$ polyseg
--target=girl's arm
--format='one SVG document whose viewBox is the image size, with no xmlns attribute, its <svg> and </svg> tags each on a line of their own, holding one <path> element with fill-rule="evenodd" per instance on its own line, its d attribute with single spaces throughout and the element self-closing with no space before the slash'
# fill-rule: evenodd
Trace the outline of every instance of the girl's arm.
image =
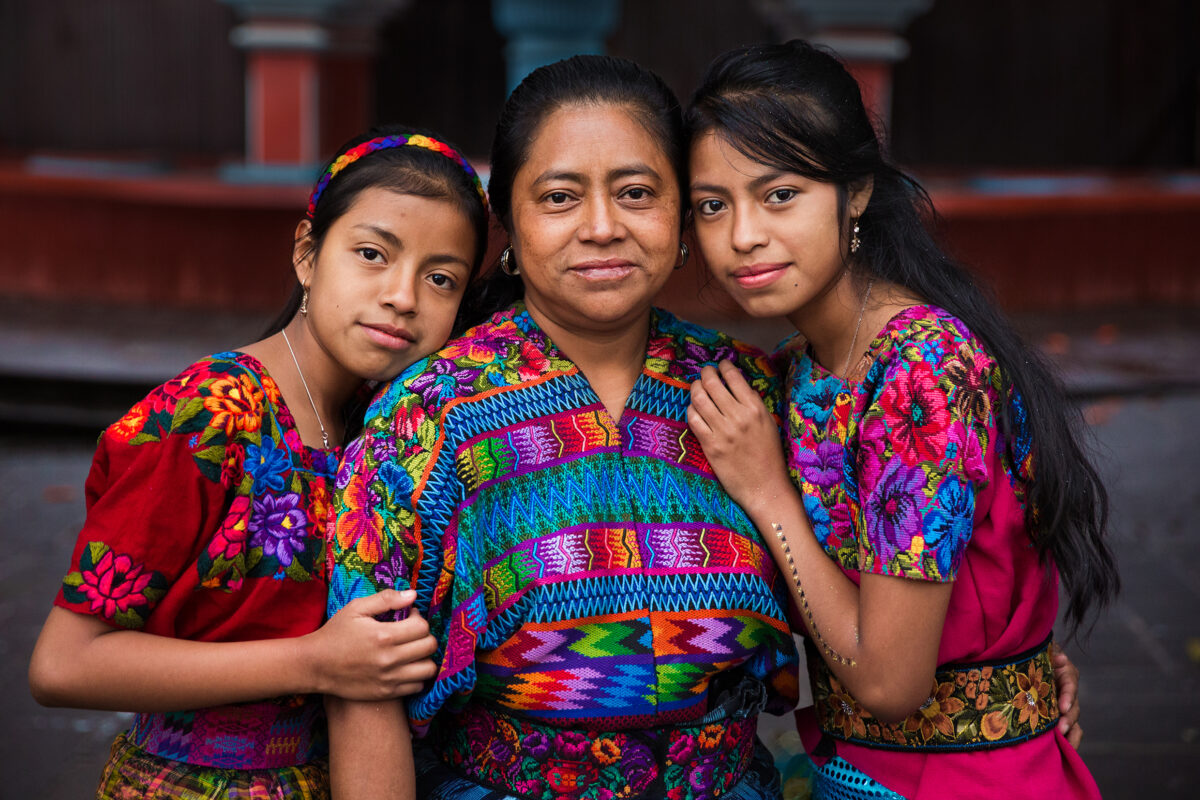
<svg viewBox="0 0 1200 800">
<path fill-rule="evenodd" d="M 327 696 L 325 701 L 330 737 L 330 780 L 333 800 L 412 800 L 416 797 L 415 774 L 410 732 L 403 704 L 397 700 L 378 702 L 353 701 Z"/>
<path fill-rule="evenodd" d="M 35 646 L 29 670 L 30 687 L 35 699 L 43 705 L 146 712 L 180 710 L 304 693 L 327 693 L 353 699 L 380 700 L 413 693 L 437 671 L 429 657 L 437 646 L 424 620 L 414 612 L 401 622 L 381 622 L 373 618 L 378 614 L 412 605 L 416 592 L 390 590 L 352 601 L 316 632 L 293 638 L 239 642 L 199 642 L 110 627 L 105 621 L 56 607 L 52 609 Z"/>
<path fill-rule="evenodd" d="M 825 553 L 812 531 L 799 494 L 788 474 L 777 427 L 760 397 L 731 363 L 721 362 L 718 370 L 705 366 L 701 379 L 693 384 L 688 422 L 724 488 L 744 509 L 765 540 L 781 569 L 804 625 L 836 677 L 869 712 L 885 723 L 903 719 L 928 698 L 952 584 L 910 580 L 865 573 L 857 587 Z"/>
</svg>

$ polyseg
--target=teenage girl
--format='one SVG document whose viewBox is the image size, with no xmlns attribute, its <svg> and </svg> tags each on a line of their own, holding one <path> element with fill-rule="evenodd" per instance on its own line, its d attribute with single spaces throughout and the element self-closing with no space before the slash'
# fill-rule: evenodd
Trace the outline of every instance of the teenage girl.
<svg viewBox="0 0 1200 800">
<path fill-rule="evenodd" d="M 834 57 L 799 41 L 730 52 L 713 63 L 687 114 L 691 169 L 690 199 L 699 249 L 717 279 L 753 317 L 785 316 L 799 332 L 778 354 L 787 376 L 786 447 L 781 449 L 775 422 L 738 371 L 726 362 L 694 383 L 690 423 L 723 484 L 766 536 L 791 585 L 808 644 L 814 707 L 797 715 L 804 745 L 818 767 L 816 795 L 827 798 L 1098 797 L 1095 783 L 1058 725 L 1050 647 L 1061 579 L 1072 627 L 1115 592 L 1119 582 L 1105 538 L 1107 495 L 1080 445 L 1081 421 L 1045 364 L 973 282 L 933 241 L 922 219 L 932 210 L 924 190 L 884 159 L 855 81 Z"/>
<path fill-rule="evenodd" d="M 444 344 L 451 332 L 464 291 L 484 254 L 487 212 L 484 194 L 473 168 L 447 144 L 409 129 L 382 129 L 351 141 L 325 169 L 296 232 L 292 260 L 298 284 L 278 327 L 262 341 L 202 359 L 152 392 L 102 434 L 86 485 L 87 515 L 65 580 L 36 645 L 30 669 L 32 694 L 42 704 L 137 711 L 132 728 L 116 738 L 98 793 L 99 798 L 328 798 L 327 740 L 321 692 L 358 700 L 382 700 L 413 692 L 433 673 L 434 641 L 419 615 L 384 623 L 374 617 L 411 606 L 415 593 L 387 591 L 353 602 L 323 625 L 327 591 L 325 523 L 350 405 L 372 381 L 385 381 Z"/>
</svg>

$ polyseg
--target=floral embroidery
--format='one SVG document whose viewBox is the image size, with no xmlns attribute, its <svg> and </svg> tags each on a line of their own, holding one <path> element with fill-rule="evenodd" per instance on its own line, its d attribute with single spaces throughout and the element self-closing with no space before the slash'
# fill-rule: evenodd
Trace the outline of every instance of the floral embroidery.
<svg viewBox="0 0 1200 800">
<path fill-rule="evenodd" d="M 230 592 L 241 590 L 247 578 L 284 578 L 301 582 L 324 576 L 324 529 L 329 497 L 325 484 L 336 464 L 324 453 L 303 448 L 295 434 L 294 421 L 282 402 L 278 387 L 252 358 L 238 353 L 221 353 L 197 363 L 173 380 L 162 385 L 110 427 L 104 436 L 131 448 L 153 447 L 146 456 L 170 460 L 179 452 L 195 466 L 202 504 L 217 495 L 226 499 L 207 541 L 200 542 L 193 566 L 200 588 Z M 95 541 L 78 559 L 79 568 L 64 580 L 64 598 L 70 603 L 86 603 L 89 611 L 129 627 L 141 627 L 168 588 L 179 565 L 168 567 L 155 562 L 137 563 L 137 549 L 124 556 L 106 549 L 111 545 Z M 164 461 L 164 469 L 178 466 Z"/>
<path fill-rule="evenodd" d="M 1048 641 L 1031 653 L 1019 654 L 1009 663 L 959 668 L 949 664 L 937 671 L 931 693 L 923 705 L 906 719 L 890 725 L 878 722 L 850 696 L 819 655 L 809 654 L 809 669 L 813 684 L 814 704 L 822 729 L 837 738 L 884 748 L 926 750 L 989 747 L 1022 741 L 1051 729 L 1059 717 L 1054 683 L 1046 678 L 1051 672 Z"/>
<path fill-rule="evenodd" d="M 454 769 L 492 786 L 507 787 L 524 796 L 546 800 L 608 800 L 641 795 L 658 779 L 667 790 L 667 797 L 683 800 L 720 797 L 740 780 L 753 756 L 756 725 L 753 718 L 726 719 L 719 723 L 629 732 L 556 728 L 529 718 L 512 716 L 472 703 L 459 714 L 456 721 L 436 728 L 437 749 Z M 660 763 L 654 752 L 665 748 L 665 756 Z"/>
<path fill-rule="evenodd" d="M 872 363 L 863 382 L 848 385 L 827 373 L 804 349 L 785 349 L 782 354 L 789 358 L 787 420 L 790 447 L 789 468 L 824 548 L 844 569 L 939 581 L 953 580 L 973 530 L 975 496 L 990 480 L 987 462 L 989 447 L 995 446 L 997 387 L 1001 385 L 998 367 L 958 321 L 935 308 L 919 307 L 897 316 L 871 345 Z M 1012 461 L 1002 458 L 1002 465 L 1008 470 Z M 1018 456 L 1029 451 L 1013 446 Z"/>
<path fill-rule="evenodd" d="M 78 570 L 71 573 L 64 579 L 64 594 L 69 602 L 86 603 L 91 612 L 128 628 L 140 628 L 157 600 L 165 593 L 166 581 L 159 573 L 146 569 L 142 563 L 135 562 L 130 556 L 116 553 L 102 542 L 91 542 L 83 551 Z"/>
<path fill-rule="evenodd" d="M 208 386 L 209 396 L 204 399 L 204 406 L 212 415 L 209 425 L 214 428 L 224 428 L 226 436 L 232 435 L 235 430 L 253 431 L 258 429 L 261 419 L 263 392 L 249 375 L 240 374 L 231 379 L 218 379 Z"/>
</svg>

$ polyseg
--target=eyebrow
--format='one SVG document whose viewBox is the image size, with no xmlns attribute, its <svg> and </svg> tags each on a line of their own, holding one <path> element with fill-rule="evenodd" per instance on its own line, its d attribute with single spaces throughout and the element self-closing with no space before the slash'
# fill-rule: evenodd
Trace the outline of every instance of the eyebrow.
<svg viewBox="0 0 1200 800">
<path fill-rule="evenodd" d="M 398 249 L 402 249 L 403 245 L 402 241 L 390 231 L 384 228 L 378 226 L 365 223 L 360 223 L 353 226 L 354 229 L 361 229 L 373 233 L 386 241 L 391 246 Z"/>
<path fill-rule="evenodd" d="M 759 176 L 751 180 L 748 185 L 751 190 L 755 191 L 783 177 L 787 174 L 781 171 L 775 170 Z M 720 194 L 728 194 L 729 190 L 728 187 L 710 184 L 694 183 L 690 185 L 690 192 L 700 192 Z"/>
<path fill-rule="evenodd" d="M 631 164 L 622 166 L 609 171 L 606 177 L 608 181 L 635 176 L 645 175 L 661 181 L 661 175 L 649 165 L 642 162 L 636 162 Z M 586 176 L 582 173 L 563 170 L 559 171 L 551 169 L 544 172 L 534 180 L 533 184 L 537 185 L 547 182 L 564 181 L 582 184 L 586 183 Z"/>
</svg>

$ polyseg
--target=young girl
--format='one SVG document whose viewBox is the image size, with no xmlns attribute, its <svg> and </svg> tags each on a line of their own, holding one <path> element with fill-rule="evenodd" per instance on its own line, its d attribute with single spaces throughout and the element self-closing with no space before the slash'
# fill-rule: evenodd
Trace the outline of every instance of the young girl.
<svg viewBox="0 0 1200 800">
<path fill-rule="evenodd" d="M 352 603 L 323 626 L 327 591 L 325 524 L 332 482 L 347 424 L 346 408 L 370 381 L 386 380 L 442 345 L 451 333 L 463 292 L 485 253 L 487 208 L 480 181 L 462 156 L 435 137 L 389 128 L 352 140 L 324 171 L 296 233 L 292 260 L 299 285 L 276 331 L 256 344 L 204 358 L 149 394 L 102 435 L 86 485 L 88 512 L 66 577 L 33 654 L 29 683 L 39 703 L 139 711 L 131 728 L 116 739 L 98 791 L 98 798 L 329 797 L 322 692 L 359 700 L 387 699 L 415 691 L 434 671 L 427 625 L 415 614 L 400 622 L 378 622 L 374 616 L 411 605 L 414 593 L 386 592 Z"/>
<path fill-rule="evenodd" d="M 1116 591 L 1119 582 L 1104 538 L 1107 496 L 1079 444 L 1080 422 L 1050 371 L 963 271 L 938 249 L 921 221 L 930 204 L 921 187 L 884 160 L 854 79 L 835 58 L 802 42 L 730 52 L 714 62 L 687 115 L 691 163 L 691 200 L 698 244 L 717 281 L 753 316 L 785 316 L 799 332 L 779 353 L 788 377 L 786 457 L 773 418 L 732 365 L 709 368 L 694 386 L 690 423 L 725 487 L 767 537 L 782 568 L 792 577 L 793 598 L 806 631 L 815 707 L 798 715 L 802 739 L 817 765 L 816 795 L 829 798 L 1098 797 L 1095 783 L 1059 728 L 1049 648 L 1061 577 L 1073 626 Z"/>
</svg>

